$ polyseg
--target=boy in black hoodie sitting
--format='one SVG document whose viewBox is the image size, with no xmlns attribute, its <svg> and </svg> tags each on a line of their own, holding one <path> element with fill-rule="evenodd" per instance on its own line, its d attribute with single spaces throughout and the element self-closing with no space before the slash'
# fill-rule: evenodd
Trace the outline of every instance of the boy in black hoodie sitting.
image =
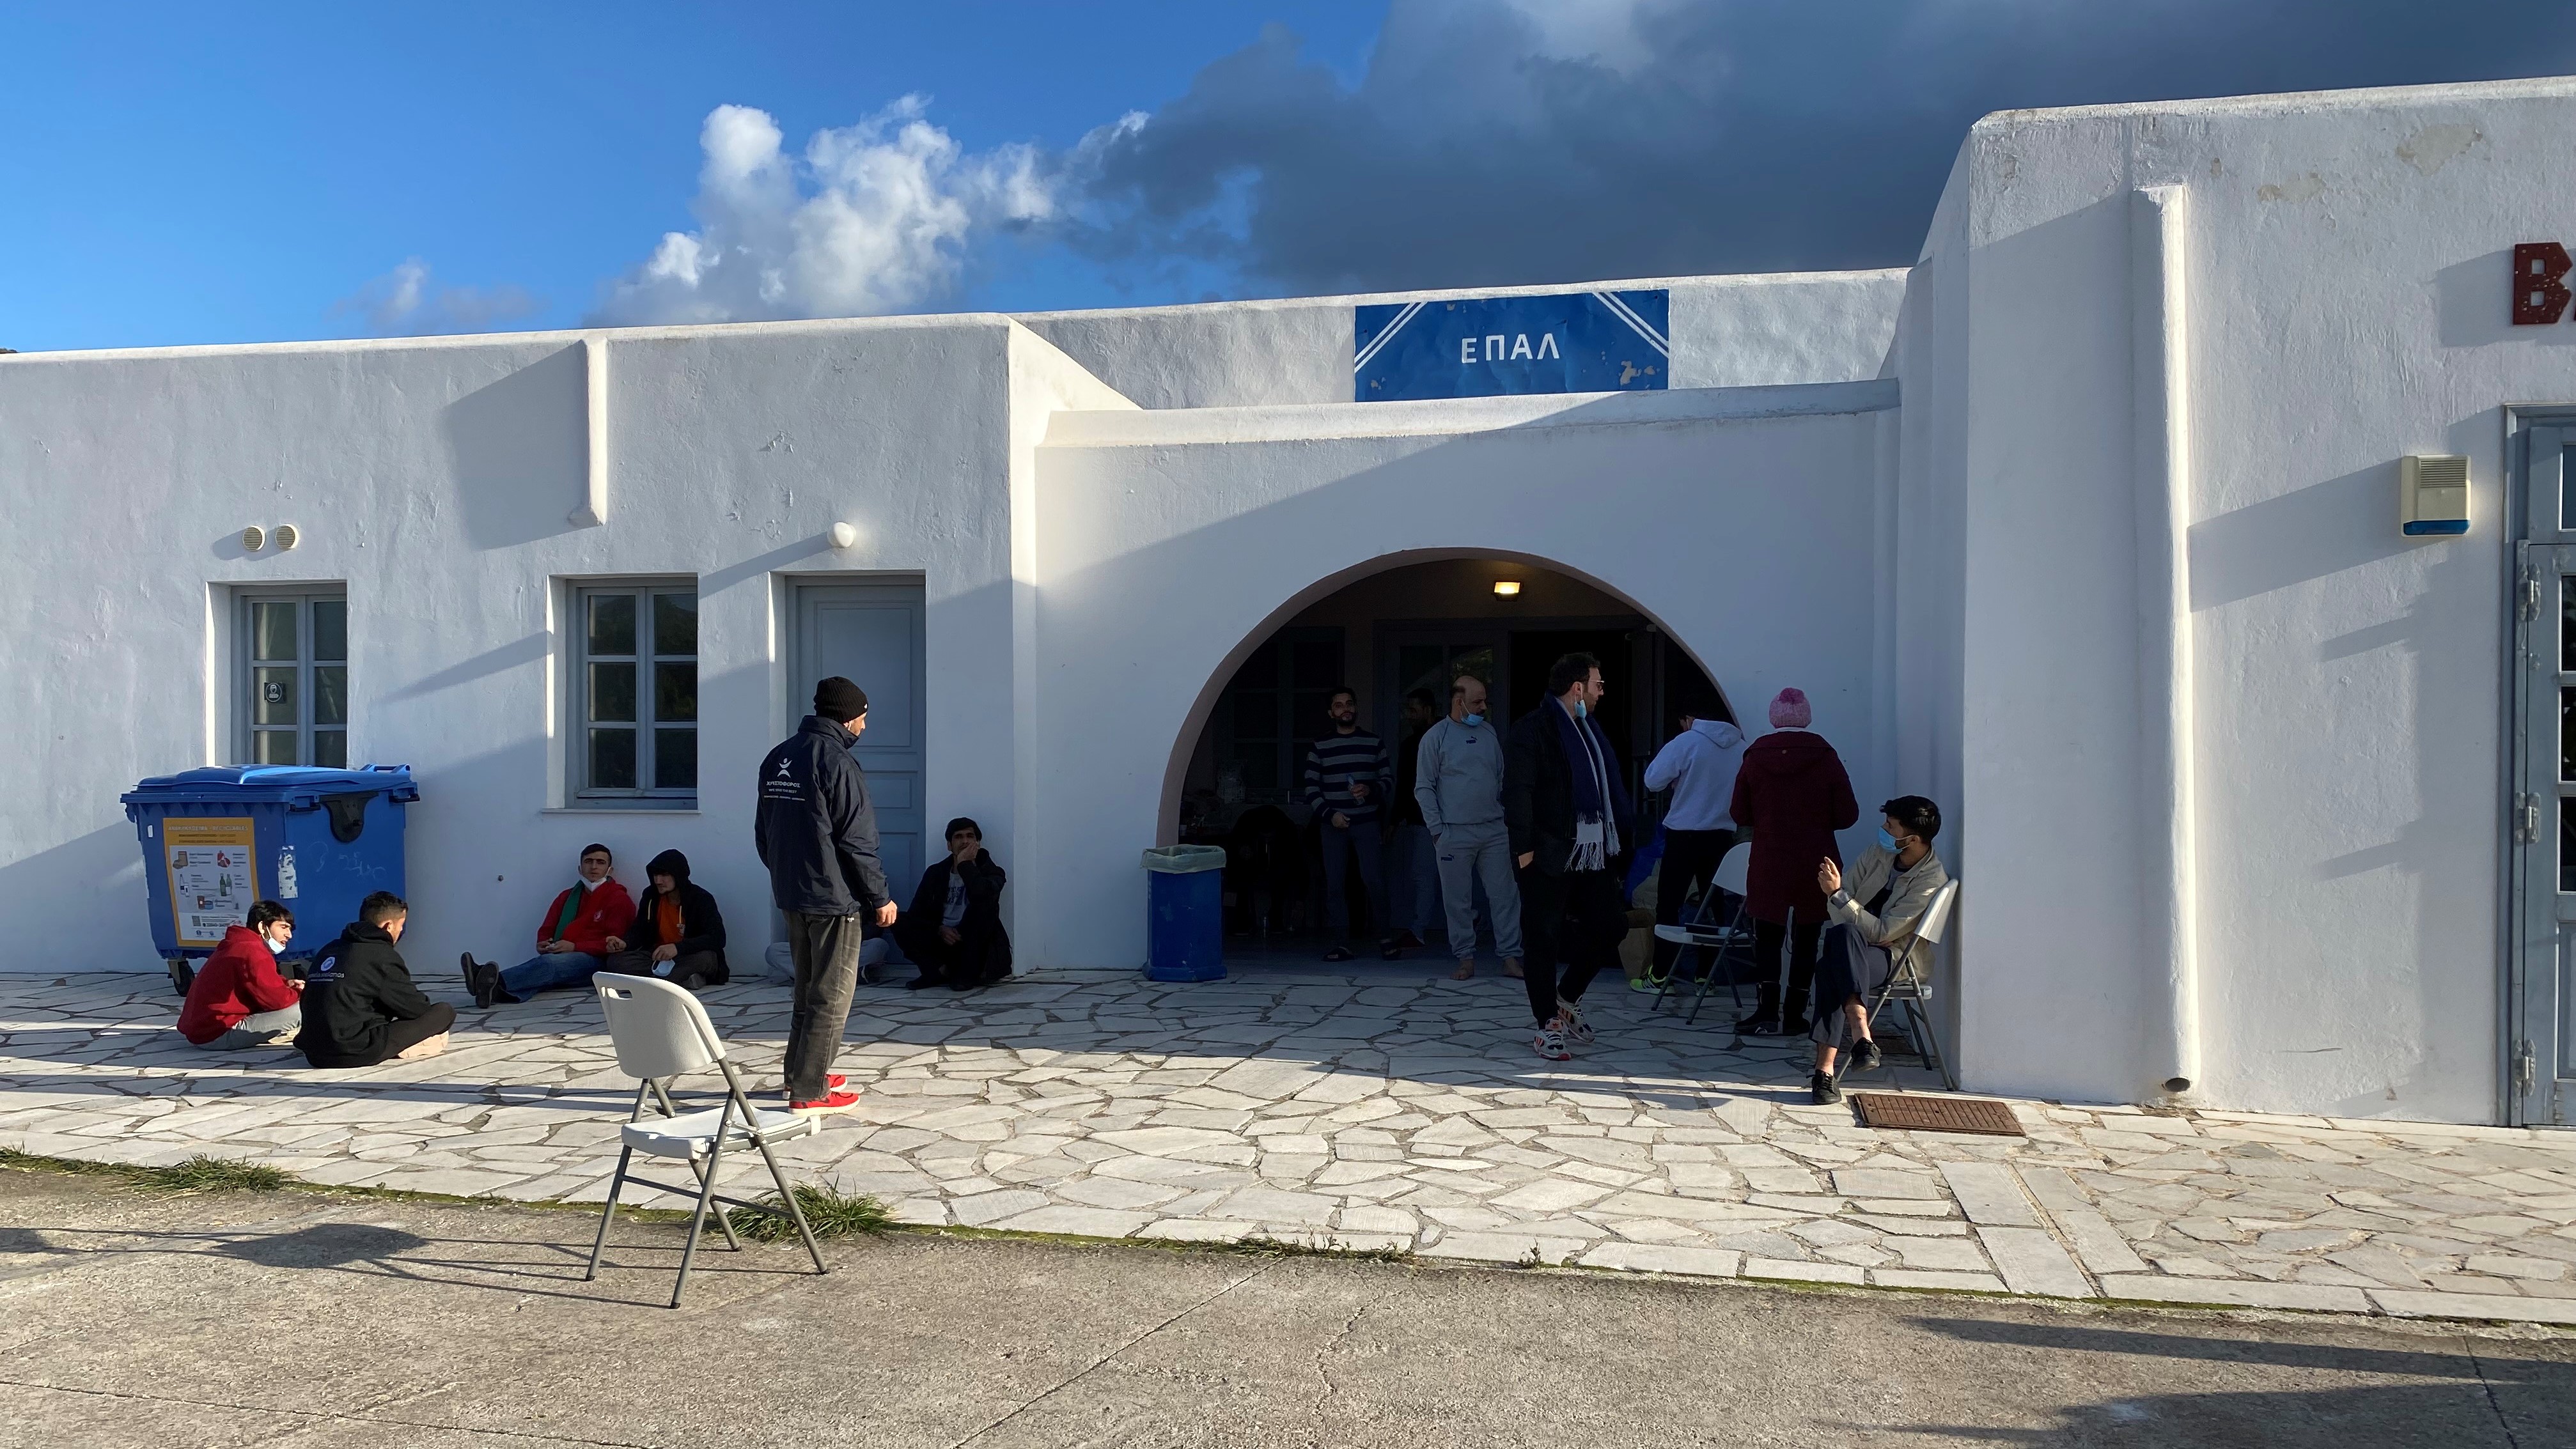
<svg viewBox="0 0 2576 1449">
<path fill-rule="evenodd" d="M 729 969 L 724 952 L 726 929 L 713 895 L 692 883 L 686 855 L 674 849 L 664 851 L 648 862 L 647 871 L 651 884 L 640 899 L 626 937 L 609 937 L 605 969 L 613 973 L 659 976 L 692 991 L 729 981 Z"/>
<path fill-rule="evenodd" d="M 456 1015 L 453 1006 L 429 1000 L 413 981 L 395 945 L 407 925 L 408 903 L 391 893 L 378 891 L 363 899 L 358 917 L 313 961 L 302 998 L 303 1021 L 294 1045 L 318 1068 L 366 1067 L 399 1057 L 410 1061 L 443 1052 Z"/>
<path fill-rule="evenodd" d="M 909 987 L 920 990 L 943 983 L 961 992 L 983 986 L 1011 974 L 1011 947 L 999 913 L 999 898 L 1007 877 L 983 847 L 979 826 L 971 818 L 959 817 L 948 824 L 946 838 L 950 854 L 926 868 L 909 910 L 900 916 L 893 930 L 898 944 L 923 973 Z"/>
</svg>

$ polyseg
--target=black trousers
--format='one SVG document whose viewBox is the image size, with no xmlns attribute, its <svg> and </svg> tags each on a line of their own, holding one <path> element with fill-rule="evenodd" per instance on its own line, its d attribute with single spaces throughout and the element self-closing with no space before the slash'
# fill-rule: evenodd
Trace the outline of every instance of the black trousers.
<svg viewBox="0 0 2576 1449">
<path fill-rule="evenodd" d="M 457 1017 L 453 1006 L 444 1002 L 433 1002 L 427 1011 L 418 1017 L 391 1021 L 378 1051 L 370 1061 L 334 1062 L 327 1065 L 343 1067 L 375 1065 L 394 1059 L 402 1052 L 452 1029 Z"/>
<path fill-rule="evenodd" d="M 998 920 L 979 921 L 971 915 L 958 927 L 960 939 L 955 945 L 942 940 L 939 917 L 909 911 L 900 917 L 892 933 L 904 954 L 919 967 L 924 976 L 956 985 L 981 985 L 1007 974 L 1007 936 Z"/>
<path fill-rule="evenodd" d="M 1659 925 L 1680 924 L 1688 913 L 1687 897 L 1693 884 L 1713 882 L 1715 870 L 1737 838 L 1735 830 L 1678 830 L 1667 827 L 1664 833 L 1665 849 L 1659 870 L 1656 918 Z M 1669 971 L 1681 948 L 1678 943 L 1656 939 L 1654 961 L 1660 970 Z"/>
<path fill-rule="evenodd" d="M 1822 919 L 1812 922 L 1798 920 L 1795 924 L 1755 921 L 1755 966 L 1760 975 L 1758 1014 L 1767 1015 L 1776 1004 L 1784 1022 L 1804 1020 L 1810 987 L 1815 976 Z M 1777 972 L 1784 937 L 1789 945 L 1788 987 L 1785 999 L 1780 995 Z"/>
<path fill-rule="evenodd" d="M 694 952 L 678 956 L 668 963 L 668 971 L 657 971 L 649 947 L 610 954 L 604 959 L 603 970 L 611 974 L 658 975 L 685 987 L 693 976 L 702 986 L 722 984 L 729 974 L 720 963 L 718 953 L 710 951 Z"/>
<path fill-rule="evenodd" d="M 1856 1000 L 1866 1006 L 1870 995 L 1883 988 L 1892 973 L 1892 958 L 1887 948 L 1866 942 L 1852 927 L 1836 924 L 1823 934 L 1815 980 L 1815 1007 L 1810 1037 L 1821 1044 L 1841 1048 L 1851 1044 L 1843 1008 Z"/>
<path fill-rule="evenodd" d="M 1617 876 L 1606 870 L 1549 874 L 1530 866 L 1518 869 L 1526 989 L 1535 1022 L 1543 1025 L 1556 1015 L 1558 1001 L 1578 1002 L 1599 971 L 1617 966 L 1617 950 L 1628 929 Z"/>
</svg>

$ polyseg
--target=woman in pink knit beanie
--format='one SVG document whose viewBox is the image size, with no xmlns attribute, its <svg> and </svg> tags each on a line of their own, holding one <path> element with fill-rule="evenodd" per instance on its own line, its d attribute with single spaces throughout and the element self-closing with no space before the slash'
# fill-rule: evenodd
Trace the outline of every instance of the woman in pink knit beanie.
<svg viewBox="0 0 2576 1449">
<path fill-rule="evenodd" d="M 1751 836 L 1746 908 L 1755 921 L 1755 956 L 1763 977 L 1755 1010 L 1738 1024 L 1744 1035 L 1800 1035 L 1808 1031 L 1806 1011 L 1826 902 L 1815 878 L 1820 860 L 1840 861 L 1834 833 L 1857 822 L 1858 808 L 1845 768 L 1830 744 L 1809 730 L 1814 715 L 1808 697 L 1795 687 L 1783 689 L 1769 704 L 1768 719 L 1775 730 L 1746 748 L 1731 803 L 1732 820 Z M 1789 946 L 1787 991 L 1783 994 L 1777 974 L 1782 944 Z"/>
</svg>

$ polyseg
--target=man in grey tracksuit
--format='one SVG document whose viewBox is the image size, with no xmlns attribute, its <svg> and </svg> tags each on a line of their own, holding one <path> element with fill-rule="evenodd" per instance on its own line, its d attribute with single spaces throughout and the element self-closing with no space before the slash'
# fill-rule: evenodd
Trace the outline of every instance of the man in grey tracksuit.
<svg viewBox="0 0 2576 1449">
<path fill-rule="evenodd" d="M 1520 907 L 1502 801 L 1505 761 L 1500 730 L 1486 716 L 1488 690 L 1483 681 L 1462 674 L 1452 685 L 1449 715 L 1428 728 L 1417 749 L 1414 794 L 1434 841 L 1450 947 L 1458 962 L 1453 979 L 1472 978 L 1476 957 L 1475 883 L 1482 882 L 1497 951 L 1504 956 L 1506 976 L 1521 977 Z"/>
</svg>

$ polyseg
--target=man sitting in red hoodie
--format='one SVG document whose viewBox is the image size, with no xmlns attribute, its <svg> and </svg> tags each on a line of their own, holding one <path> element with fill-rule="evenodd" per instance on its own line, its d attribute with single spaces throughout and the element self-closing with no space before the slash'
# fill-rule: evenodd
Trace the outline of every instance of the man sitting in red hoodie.
<svg viewBox="0 0 2576 1449">
<path fill-rule="evenodd" d="M 197 972 L 188 992 L 176 1027 L 192 1045 L 216 1050 L 271 1045 L 290 1045 L 301 1024 L 301 983 L 281 977 L 275 957 L 293 935 L 292 911 L 275 901 L 262 900 L 250 907 L 246 926 L 230 926 L 217 949 Z"/>
<path fill-rule="evenodd" d="M 612 857 L 607 846 L 595 843 L 585 846 L 579 856 L 577 881 L 554 898 L 536 932 L 537 956 L 505 970 L 494 963 L 478 963 L 469 951 L 460 959 L 464 977 L 478 1007 L 522 1001 L 543 990 L 587 987 L 617 946 L 610 944 L 629 930 L 636 910 L 624 887 L 611 877 Z"/>
</svg>

